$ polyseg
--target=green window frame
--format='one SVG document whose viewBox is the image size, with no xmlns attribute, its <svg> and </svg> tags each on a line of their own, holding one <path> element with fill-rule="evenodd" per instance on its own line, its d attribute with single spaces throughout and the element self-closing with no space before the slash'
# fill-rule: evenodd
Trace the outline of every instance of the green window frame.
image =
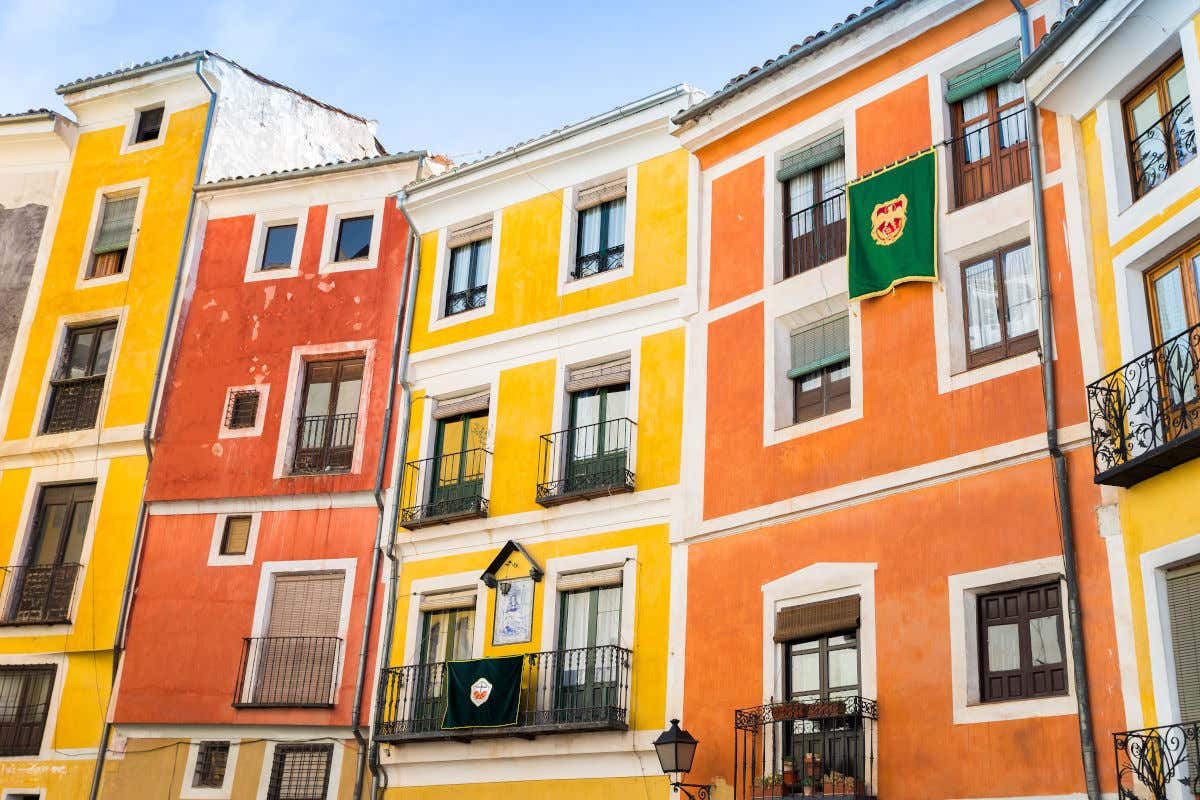
<svg viewBox="0 0 1200 800">
<path fill-rule="evenodd" d="M 601 709 L 617 704 L 620 674 L 617 649 L 620 644 L 623 586 L 615 585 L 560 592 L 559 615 L 556 709 Z M 584 641 L 571 641 L 581 633 Z M 583 624 L 582 631 L 577 625 L 581 620 Z M 604 620 L 601 615 L 611 615 Z"/>
<path fill-rule="evenodd" d="M 482 452 L 486 445 L 487 411 L 481 410 L 438 420 L 434 443 L 435 473 L 430 483 L 430 494 L 429 503 L 441 509 L 440 513 L 453 513 L 455 504 L 459 502 L 469 505 L 482 495 L 486 461 Z"/>
</svg>

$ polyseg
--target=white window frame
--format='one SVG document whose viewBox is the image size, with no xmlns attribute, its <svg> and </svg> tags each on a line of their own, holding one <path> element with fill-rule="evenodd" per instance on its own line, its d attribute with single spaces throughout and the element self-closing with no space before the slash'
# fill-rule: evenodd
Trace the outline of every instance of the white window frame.
<svg viewBox="0 0 1200 800">
<path fill-rule="evenodd" d="M 545 565 L 540 648 L 542 652 L 558 650 L 559 616 L 561 601 L 557 585 L 559 574 L 621 567 L 622 571 L 621 623 L 618 646 L 629 650 L 633 649 L 636 634 L 635 625 L 637 614 L 637 545 L 547 559 Z"/>
<path fill-rule="evenodd" d="M 216 514 L 213 535 L 207 562 L 207 566 L 247 566 L 254 564 L 254 556 L 261 520 L 262 512 L 234 511 Z M 222 554 L 221 550 L 226 522 L 228 517 L 248 516 L 251 518 L 245 554 Z"/>
<path fill-rule="evenodd" d="M 621 267 L 578 279 L 573 278 L 577 240 L 578 217 L 580 212 L 575 209 L 575 201 L 580 191 L 621 177 L 619 173 L 612 173 L 602 178 L 572 186 L 565 187 L 562 191 L 562 203 L 563 213 L 560 229 L 560 247 L 557 294 L 562 296 L 633 276 L 635 267 L 637 164 L 625 168 L 626 191 L 625 202 L 625 239 L 623 255 L 623 263 Z"/>
<path fill-rule="evenodd" d="M 261 436 L 264 425 L 269 394 L 270 384 L 253 384 L 249 385 L 229 387 L 226 392 L 224 404 L 221 409 L 221 416 L 218 434 L 218 439 L 225 439 L 255 437 Z M 259 395 L 254 426 L 246 428 L 228 428 L 228 409 L 234 392 L 255 391 Z"/>
<path fill-rule="evenodd" d="M 403 656 L 403 664 L 407 666 L 420 664 L 420 651 L 423 629 L 420 606 L 423 596 L 453 591 L 473 589 L 476 593 L 475 616 L 472 646 L 472 658 L 479 658 L 483 656 L 489 626 L 485 624 L 487 607 L 488 589 L 481 580 L 478 570 L 412 580 L 409 591 L 410 598 L 407 612 Z"/>
<path fill-rule="evenodd" d="M 386 197 L 367 201 L 356 200 L 327 205 L 322 250 L 318 273 L 325 274 L 349 271 L 373 269 L 377 266 L 379 257 Z M 365 258 L 340 262 L 335 260 L 338 234 L 341 220 L 364 216 L 371 216 L 373 220 L 369 255 Z"/>
<path fill-rule="evenodd" d="M 119 154 L 124 155 L 150 149 L 161 146 L 165 142 L 168 131 L 168 124 L 172 114 L 178 110 L 177 104 L 165 98 L 156 101 L 140 105 L 130 109 Z M 134 142 L 137 130 L 138 121 L 142 113 L 156 108 L 163 108 L 163 114 L 158 137 L 154 139 L 139 143 Z"/>
<path fill-rule="evenodd" d="M 1065 588 L 1063 559 L 1060 555 L 947 576 L 949 606 L 953 715 L 953 724 L 960 725 L 1078 714 L 1073 668 L 1075 656 L 1068 630 L 1069 598 Z M 1048 697 L 986 702 L 981 701 L 978 617 L 978 599 L 982 595 L 1058 580 L 1060 587 L 1064 658 L 1068 690 L 1066 694 Z"/>
<path fill-rule="evenodd" d="M 132 269 L 144 211 L 148 194 L 149 177 L 136 180 L 102 186 L 96 189 L 93 201 L 89 226 L 84 243 L 83 253 L 76 279 L 75 288 L 79 290 L 128 281 Z M 135 215 L 122 271 L 115 275 L 92 278 L 86 277 L 94 257 L 92 250 L 97 236 L 106 199 L 122 199 L 136 194 L 138 198 Z"/>
<path fill-rule="evenodd" d="M 12 800 L 15 798 L 29 795 L 33 795 L 41 800 L 45 800 L 47 789 L 43 788 L 26 788 L 14 787 L 0 790 L 0 800 Z"/>
<path fill-rule="evenodd" d="M 449 287 L 450 259 L 451 249 L 448 244 L 450 231 L 461 228 L 472 223 L 462 223 L 437 229 L 438 245 L 436 252 L 433 281 L 434 291 L 434 306 L 430 314 L 429 331 L 438 330 L 492 315 L 495 310 L 503 214 L 503 210 L 496 210 L 491 214 L 476 219 L 475 223 L 485 222 L 490 215 L 492 230 L 489 258 L 487 296 L 484 306 L 447 316 L 445 312 L 446 298 Z"/>
<path fill-rule="evenodd" d="M 191 738 L 179 793 L 180 800 L 229 800 L 232 796 L 232 790 L 240 746 L 240 741 L 233 739 L 224 739 L 217 737 Z M 228 742 L 229 748 L 222 787 L 194 787 L 191 782 L 194 780 L 200 745 L 205 742 Z"/>
<path fill-rule="evenodd" d="M 270 740 L 265 743 L 264 755 L 257 794 L 257 798 L 266 798 L 269 792 L 271 775 L 275 753 L 278 745 L 285 745 L 315 744 L 324 745 L 329 744 L 333 746 L 327 785 L 326 800 L 337 800 L 340 788 L 342 765 L 345 755 L 345 744 L 340 740 L 302 740 L 298 739 L 294 741 L 284 741 Z"/>
<path fill-rule="evenodd" d="M 1169 724 L 1183 719 L 1178 699 L 1178 686 L 1174 662 L 1166 579 L 1169 570 L 1195 562 L 1200 556 L 1200 532 L 1140 554 L 1140 566 L 1144 597 L 1151 680 L 1156 718 L 1162 724 Z"/>
<path fill-rule="evenodd" d="M 308 208 L 293 208 L 255 214 L 244 279 L 247 282 L 265 281 L 299 277 L 308 212 Z M 286 269 L 280 268 L 265 271 L 260 268 L 265 251 L 268 228 L 287 225 L 296 225 L 296 235 L 290 267 Z"/>
</svg>

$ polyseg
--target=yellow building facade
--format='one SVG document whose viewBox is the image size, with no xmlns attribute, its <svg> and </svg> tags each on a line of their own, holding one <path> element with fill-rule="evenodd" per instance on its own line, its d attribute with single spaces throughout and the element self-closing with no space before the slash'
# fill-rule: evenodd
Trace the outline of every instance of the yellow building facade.
<svg viewBox="0 0 1200 800">
<path fill-rule="evenodd" d="M 696 306 L 693 208 L 698 184 L 695 163 L 669 133 L 669 117 L 696 97 L 682 85 L 408 187 L 400 201 L 420 236 L 408 379 L 411 407 L 381 678 L 374 713 L 376 786 L 389 798 L 665 797 L 670 791 L 650 745 L 682 703 L 671 691 L 672 645 L 683 629 L 672 615 L 683 580 L 673 541 L 683 502 L 680 473 L 687 316 Z M 516 719 L 499 728 L 444 728 L 451 662 L 519 656 L 520 698 Z"/>
<path fill-rule="evenodd" d="M 1200 89 L 1199 9 L 1192 3 L 1104 1 L 1080 3 L 1041 43 L 1021 71 L 1032 99 L 1058 117 L 1047 117 L 1058 136 L 1070 186 L 1067 191 L 1068 243 L 1073 252 L 1087 253 L 1093 269 L 1076 288 L 1082 341 L 1091 340 L 1085 366 L 1095 477 L 1106 501 L 1097 511 L 1108 546 L 1118 627 L 1118 652 L 1129 731 L 1111 731 L 1114 750 L 1118 783 L 1131 796 L 1165 796 L 1200 772 L 1194 748 L 1200 709 L 1200 616 L 1194 600 L 1200 593 L 1200 514 L 1194 495 L 1200 480 L 1197 366 L 1200 361 L 1200 174 L 1190 96 Z"/>
</svg>

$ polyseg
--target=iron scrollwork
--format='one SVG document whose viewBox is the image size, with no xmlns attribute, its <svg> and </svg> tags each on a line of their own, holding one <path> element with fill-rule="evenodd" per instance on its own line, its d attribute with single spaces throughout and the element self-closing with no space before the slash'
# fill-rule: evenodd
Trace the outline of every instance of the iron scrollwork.
<svg viewBox="0 0 1200 800">
<path fill-rule="evenodd" d="M 1123 800 L 1142 800 L 1148 796 L 1158 800 L 1167 800 L 1169 787 L 1174 781 L 1187 786 L 1195 779 L 1188 774 L 1196 769 L 1197 753 L 1200 746 L 1200 723 L 1185 723 L 1116 733 L 1114 737 L 1119 797 Z"/>
</svg>

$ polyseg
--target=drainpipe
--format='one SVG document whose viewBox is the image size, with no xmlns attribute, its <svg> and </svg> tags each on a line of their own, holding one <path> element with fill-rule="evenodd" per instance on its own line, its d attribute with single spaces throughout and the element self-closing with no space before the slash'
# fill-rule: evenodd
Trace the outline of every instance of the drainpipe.
<svg viewBox="0 0 1200 800">
<path fill-rule="evenodd" d="M 1073 515 L 1070 499 L 1067 461 L 1059 445 L 1051 299 L 1041 161 L 1037 107 L 1030 98 L 1027 85 L 1022 84 L 1025 91 L 1036 235 L 1037 259 L 1039 268 L 1041 327 L 1041 352 L 1047 444 L 1054 468 L 1055 491 L 1058 497 L 1060 529 L 1068 607 L 1068 630 L 1074 655 L 1073 668 L 1077 702 L 1082 764 L 1088 800 L 1102 800 L 1093 735 L 1093 725 L 1081 610 Z M 1031 49 L 1031 30 L 1027 11 L 1020 0 L 1010 0 L 1020 18 L 1022 60 L 1028 59 Z"/>
<path fill-rule="evenodd" d="M 397 445 L 394 451 L 393 476 L 402 468 L 407 448 L 412 406 L 412 392 L 408 377 L 408 369 L 414 310 L 420 271 L 420 241 L 417 229 L 404 204 L 407 194 L 402 190 L 394 197 L 408 224 L 412 244 L 407 296 L 404 303 L 403 320 L 403 339 L 398 381 L 403 393 L 400 419 L 397 428 Z M 387 553 L 390 563 L 388 591 L 383 614 L 380 649 L 381 665 L 387 666 L 393 640 L 400 562 L 394 548 L 395 533 L 401 499 L 401 491 L 394 491 L 388 517 L 390 521 L 387 527 L 389 538 Z M 374 800 L 380 791 L 386 788 L 386 774 L 378 764 L 378 742 L 373 742 L 371 746 L 372 781 L 370 797 Z"/>
<path fill-rule="evenodd" d="M 168 315 L 160 344 L 147 414 L 142 437 L 147 463 L 139 511 L 125 579 L 113 647 L 113 668 L 111 689 L 115 689 L 119 672 L 124 640 L 131 607 L 135 577 L 140 561 L 148 510 L 145 498 L 153 455 L 152 438 L 167 353 L 178 307 L 187 252 L 190 243 L 197 196 L 194 188 L 190 194 L 184 233 L 168 307 Z M 202 66 L 208 53 L 201 53 L 196 60 L 194 72 L 210 95 L 193 186 L 199 185 L 202 177 L 217 100 L 217 92 L 203 75 Z M 112 730 L 111 705 L 115 697 L 115 692 L 110 695 L 110 708 L 104 723 L 88 800 L 95 800 L 99 795 L 101 778 Z"/>
<path fill-rule="evenodd" d="M 371 571 L 361 645 L 357 669 L 352 715 L 352 730 L 359 747 L 353 798 L 359 800 L 361 796 L 369 744 L 361 732 L 361 711 L 371 632 L 373 627 L 375 599 L 381 566 L 386 517 L 383 488 L 387 459 L 387 444 L 390 439 L 399 362 L 401 357 L 402 330 L 406 316 L 403 309 L 396 319 L 393 335 L 385 415 L 382 429 L 384 437 L 381 443 L 377 465 L 377 477 L 374 490 L 374 497 L 378 508 L 376 537 L 373 549 Z M 407 298 L 414 236 L 410 227 L 407 234 L 400 298 Z M 391 490 L 395 493 L 398 473 L 393 470 Z M 417 175 L 421 175 L 424 159 L 423 155 L 418 158 Z M 403 345 L 406 353 L 408 341 L 404 338 Z"/>
</svg>

